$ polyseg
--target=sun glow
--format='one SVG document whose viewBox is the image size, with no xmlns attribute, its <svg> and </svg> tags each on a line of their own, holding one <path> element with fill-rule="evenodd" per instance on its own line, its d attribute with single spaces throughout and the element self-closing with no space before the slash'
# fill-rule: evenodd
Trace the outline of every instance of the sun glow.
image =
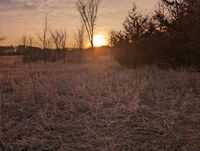
<svg viewBox="0 0 200 151">
<path fill-rule="evenodd" d="M 104 36 L 99 34 L 97 35 L 95 35 L 94 38 L 93 43 L 95 47 L 99 47 L 104 46 L 106 45 L 106 41 Z"/>
</svg>

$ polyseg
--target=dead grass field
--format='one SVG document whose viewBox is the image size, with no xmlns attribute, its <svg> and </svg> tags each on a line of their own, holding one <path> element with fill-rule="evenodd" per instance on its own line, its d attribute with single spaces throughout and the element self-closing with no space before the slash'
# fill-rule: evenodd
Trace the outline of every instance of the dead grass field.
<svg viewBox="0 0 200 151">
<path fill-rule="evenodd" d="M 183 70 L 176 71 L 170 70 L 161 71 L 155 67 L 146 67 L 139 69 L 125 69 L 115 63 L 107 62 L 108 63 L 86 64 L 39 64 L 0 66 L 0 83 L 1 97 L 0 148 L 1 151 L 104 151 L 200 151 L 200 73 L 196 72 L 190 72 Z"/>
<path fill-rule="evenodd" d="M 7 64 L 5 65 L 10 64 L 22 64 L 23 61 L 22 56 L 0 56 L 0 64 Z"/>
</svg>

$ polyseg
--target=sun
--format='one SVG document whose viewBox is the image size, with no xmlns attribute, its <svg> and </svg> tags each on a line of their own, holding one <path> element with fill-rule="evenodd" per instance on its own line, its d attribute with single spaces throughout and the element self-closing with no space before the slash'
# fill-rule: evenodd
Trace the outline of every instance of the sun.
<svg viewBox="0 0 200 151">
<path fill-rule="evenodd" d="M 98 34 L 94 36 L 94 38 L 93 43 L 95 47 L 99 47 L 104 46 L 106 45 L 106 41 L 103 35 Z"/>
</svg>

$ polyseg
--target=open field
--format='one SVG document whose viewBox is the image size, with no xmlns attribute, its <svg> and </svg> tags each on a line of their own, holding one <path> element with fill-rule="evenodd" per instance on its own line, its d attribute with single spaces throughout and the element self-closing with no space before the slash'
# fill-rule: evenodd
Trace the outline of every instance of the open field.
<svg viewBox="0 0 200 151">
<path fill-rule="evenodd" d="M 107 62 L 107 64 L 102 63 L 92 64 L 39 64 L 0 66 L 0 82 L 1 98 L 0 147 L 1 151 L 59 151 L 200 151 L 200 73 L 194 72 L 189 72 L 184 70 L 174 71 L 170 70 L 166 71 L 162 71 L 154 67 L 146 67 L 139 69 L 125 69 L 113 62 Z"/>
<path fill-rule="evenodd" d="M 0 64 L 22 64 L 23 60 L 22 58 L 24 57 L 21 56 L 0 56 Z"/>
</svg>

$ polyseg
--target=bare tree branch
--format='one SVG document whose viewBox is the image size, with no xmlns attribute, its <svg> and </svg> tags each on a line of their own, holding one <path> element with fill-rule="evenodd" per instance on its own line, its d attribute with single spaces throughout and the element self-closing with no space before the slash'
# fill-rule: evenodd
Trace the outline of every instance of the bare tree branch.
<svg viewBox="0 0 200 151">
<path fill-rule="evenodd" d="M 63 64 L 65 61 L 65 52 L 66 44 L 67 36 L 66 31 L 62 30 L 64 31 L 60 30 L 61 31 L 57 30 L 54 30 L 56 31 L 50 31 L 51 35 L 57 51 L 58 51 L 58 57 L 60 57 L 60 52 L 62 49 L 62 54 Z"/>
<path fill-rule="evenodd" d="M 82 24 L 83 25 L 79 28 L 78 28 L 76 33 L 74 33 L 75 42 L 75 46 L 81 51 L 83 49 L 85 41 L 85 34 L 84 25 Z"/>
<path fill-rule="evenodd" d="M 86 0 L 88 1 L 82 0 L 77 0 L 76 5 L 77 9 L 80 14 L 82 20 L 84 24 L 88 37 L 89 40 L 92 48 L 94 47 L 93 42 L 94 34 L 95 24 L 97 17 L 98 11 L 99 5 L 100 7 L 101 0 Z"/>
<path fill-rule="evenodd" d="M 26 48 L 26 47 L 28 44 L 28 37 L 25 35 L 23 35 L 21 39 L 21 42 L 24 48 Z"/>
<path fill-rule="evenodd" d="M 47 58 L 47 51 L 46 50 L 49 44 L 49 40 L 47 36 L 48 30 L 48 17 L 46 13 L 45 17 L 45 21 L 43 34 L 41 35 L 38 33 L 36 33 L 37 36 L 39 40 L 42 44 L 43 51 L 44 57 L 44 61 L 46 64 Z"/>
</svg>

